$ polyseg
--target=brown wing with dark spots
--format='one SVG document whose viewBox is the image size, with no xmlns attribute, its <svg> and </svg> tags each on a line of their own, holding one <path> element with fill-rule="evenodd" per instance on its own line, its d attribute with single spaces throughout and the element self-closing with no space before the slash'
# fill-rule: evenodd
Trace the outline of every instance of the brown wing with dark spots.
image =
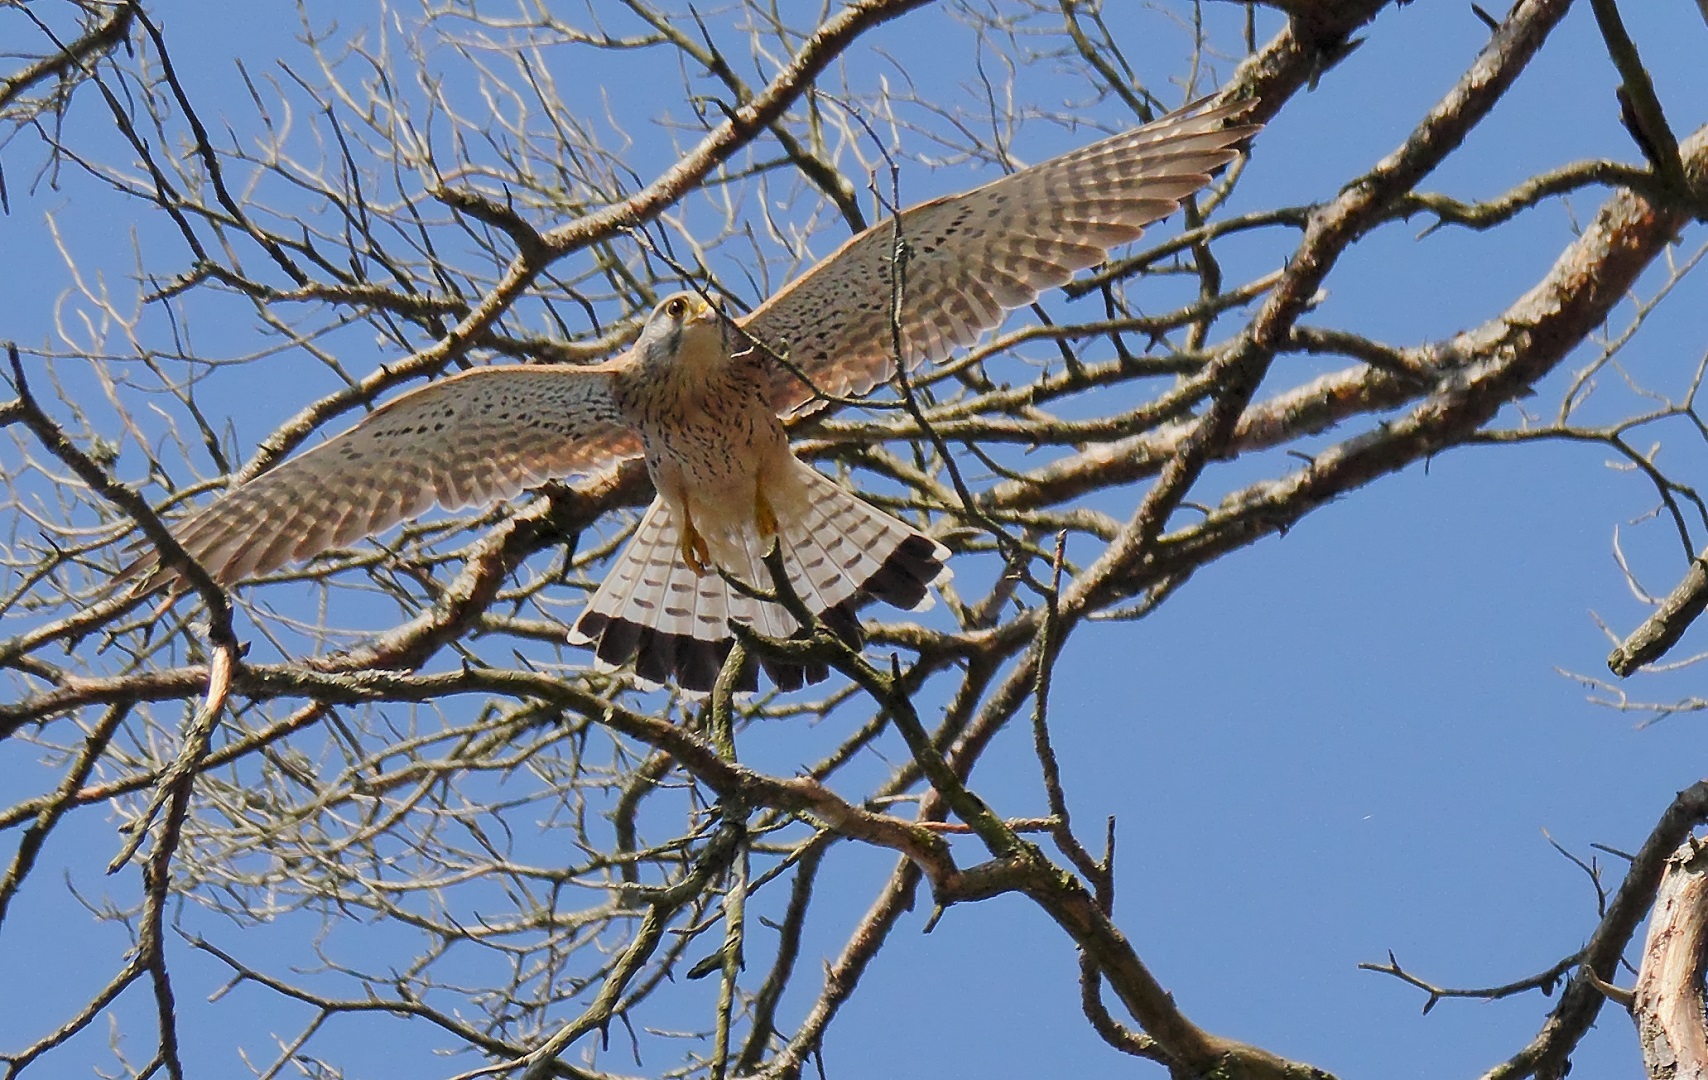
<svg viewBox="0 0 1708 1080">
<path fill-rule="evenodd" d="M 639 440 L 627 429 L 613 399 L 610 369 L 601 367 L 502 367 L 478 369 L 425 386 L 382 407 L 353 428 L 233 490 L 174 530 L 179 542 L 221 583 L 229 584 L 376 534 L 437 504 L 450 509 L 496 501 L 553 478 L 593 472 L 641 452 Z M 157 564 L 151 555 L 125 571 L 128 577 L 152 571 Z M 147 585 L 161 584 L 165 574 L 150 574 Z"/>
<path fill-rule="evenodd" d="M 1254 124 L 1226 124 L 1249 104 L 1211 106 L 1200 103 L 1138 128 L 1020 171 L 972 191 L 915 206 L 900 215 L 900 233 L 907 246 L 900 324 L 901 352 L 909 366 L 942 359 L 998 324 L 1006 311 L 1033 302 L 1043 291 L 1065 284 L 1075 272 L 1103 261 L 1110 249 L 1139 237 L 1146 225 L 1174 211 L 1182 200 L 1209 182 L 1209 173 L 1239 156 L 1233 147 L 1259 129 Z M 868 228 L 742 320 L 742 329 L 801 369 L 812 386 L 780 367 L 773 382 L 774 404 L 781 415 L 811 411 L 816 390 L 835 397 L 863 394 L 893 374 L 895 350 L 890 323 L 892 249 L 897 224 L 892 220 Z"/>
</svg>

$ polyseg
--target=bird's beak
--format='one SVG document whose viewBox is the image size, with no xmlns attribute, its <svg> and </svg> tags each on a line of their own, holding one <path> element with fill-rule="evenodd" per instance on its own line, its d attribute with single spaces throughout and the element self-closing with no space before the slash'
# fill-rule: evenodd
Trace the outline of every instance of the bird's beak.
<svg viewBox="0 0 1708 1080">
<path fill-rule="evenodd" d="M 715 324 L 719 318 L 717 310 L 704 298 L 696 295 L 690 300 L 689 321 L 704 324 Z"/>
</svg>

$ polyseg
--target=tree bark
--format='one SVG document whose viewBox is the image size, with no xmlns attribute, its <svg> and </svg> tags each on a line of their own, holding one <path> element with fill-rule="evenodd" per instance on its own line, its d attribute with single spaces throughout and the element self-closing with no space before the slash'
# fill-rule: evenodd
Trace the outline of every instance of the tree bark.
<svg viewBox="0 0 1708 1080">
<path fill-rule="evenodd" d="M 1708 966 L 1708 845 L 1691 838 L 1670 857 L 1656 899 L 1632 1005 L 1648 1076 L 1655 1080 L 1708 1080 L 1708 1020 L 1704 1000 L 1704 973 Z"/>
</svg>

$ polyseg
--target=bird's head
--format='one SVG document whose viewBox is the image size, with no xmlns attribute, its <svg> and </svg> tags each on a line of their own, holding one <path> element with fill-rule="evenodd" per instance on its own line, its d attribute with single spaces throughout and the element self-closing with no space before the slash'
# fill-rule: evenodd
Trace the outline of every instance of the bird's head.
<svg viewBox="0 0 1708 1080">
<path fill-rule="evenodd" d="M 665 298 L 656 307 L 648 319 L 637 344 L 643 364 L 650 370 L 659 373 L 695 373 L 708 374 L 727 361 L 726 326 L 722 316 L 704 297 L 692 292 L 679 292 Z"/>
</svg>

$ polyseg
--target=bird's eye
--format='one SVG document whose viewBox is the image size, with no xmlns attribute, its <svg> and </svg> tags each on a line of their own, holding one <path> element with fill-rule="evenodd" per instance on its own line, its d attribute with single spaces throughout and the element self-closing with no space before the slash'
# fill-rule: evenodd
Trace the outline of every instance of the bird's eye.
<svg viewBox="0 0 1708 1080">
<path fill-rule="evenodd" d="M 678 319 L 682 317 L 686 311 L 687 305 L 686 300 L 680 297 L 672 298 L 666 305 L 665 311 L 668 316 L 674 319 Z"/>
</svg>

